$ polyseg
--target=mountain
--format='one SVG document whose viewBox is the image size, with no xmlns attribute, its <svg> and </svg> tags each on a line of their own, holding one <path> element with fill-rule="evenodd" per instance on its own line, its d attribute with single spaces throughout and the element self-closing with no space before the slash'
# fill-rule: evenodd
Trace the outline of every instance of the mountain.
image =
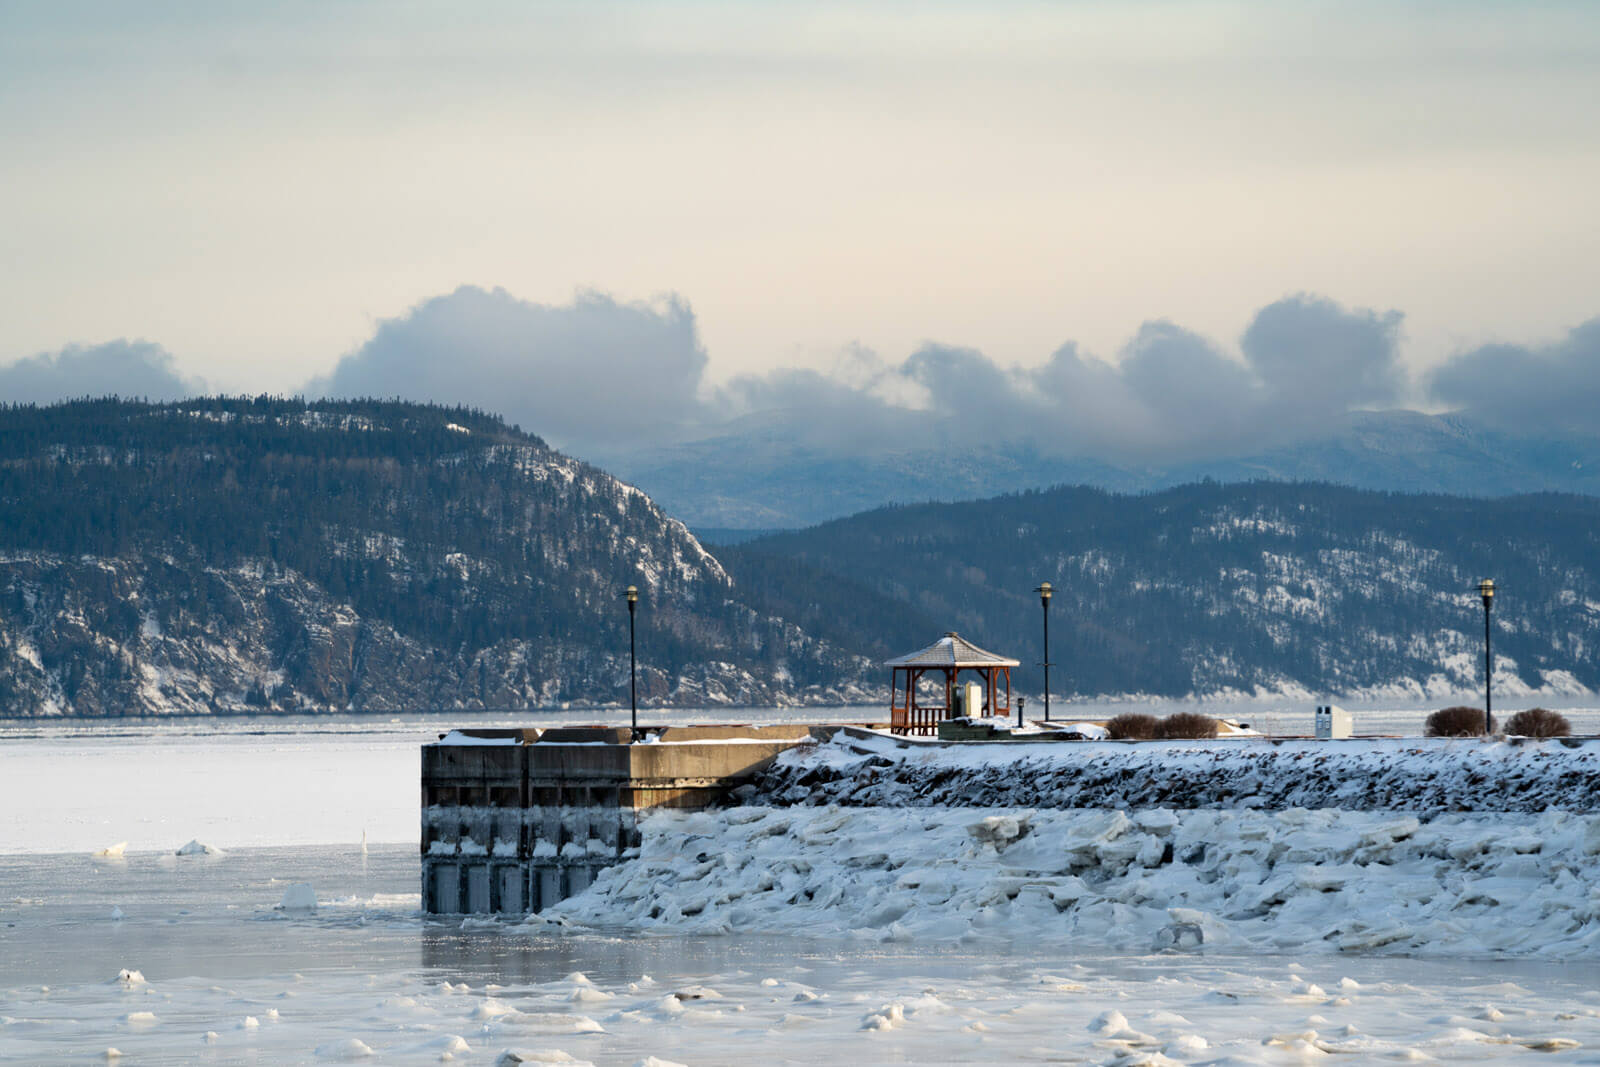
<svg viewBox="0 0 1600 1067">
<path fill-rule="evenodd" d="M 1024 661 L 1015 681 L 1027 693 L 1041 689 L 1039 582 L 1051 581 L 1052 689 L 1059 694 L 1270 692 L 1431 696 L 1479 686 L 1483 614 L 1474 587 L 1486 575 L 1501 583 L 1494 616 L 1499 692 L 1600 689 L 1600 498 L 1552 493 L 1492 498 L 1376 492 L 1311 483 L 1202 483 L 1133 496 L 1084 487 L 1035 490 L 972 502 L 886 507 L 809 528 L 707 548 L 640 491 L 481 411 L 393 402 L 213 398 L 164 405 L 112 400 L 0 409 L 0 714 L 11 716 L 527 708 L 628 702 L 626 585 L 641 589 L 638 635 L 642 703 L 680 705 L 882 702 L 888 680 L 881 659 L 923 646 L 947 628 Z"/>
<path fill-rule="evenodd" d="M 641 492 L 482 412 L 400 403 L 218 398 L 163 404 L 105 400 L 0 409 L 0 716 L 529 707 L 567 702 L 627 704 L 628 624 L 623 588 L 639 586 L 640 695 L 649 703 L 705 704 L 837 701 L 859 695 L 850 683 L 866 675 L 864 658 L 828 639 L 838 626 L 801 628 L 745 599 L 718 561 Z"/>
<path fill-rule="evenodd" d="M 1512 432 L 1461 416 L 1392 411 L 1351 413 L 1332 429 L 1295 443 L 1231 455 L 1173 463 L 1138 463 L 1052 456 L 1026 444 L 975 440 L 958 424 L 886 426 L 847 442 L 823 438 L 800 420 L 777 414 L 739 421 L 713 437 L 640 452 L 617 452 L 596 457 L 692 526 L 710 528 L 799 528 L 891 503 L 970 500 L 1053 485 L 1089 485 L 1121 492 L 1151 491 L 1210 479 L 1230 483 L 1258 480 L 1321 481 L 1392 492 L 1495 496 L 1541 491 L 1600 494 L 1600 437 L 1541 430 Z"/>
<path fill-rule="evenodd" d="M 1015 680 L 1030 693 L 1041 689 L 1042 611 L 1035 587 L 1050 581 L 1052 688 L 1056 693 L 1181 695 L 1224 691 L 1429 697 L 1482 688 L 1483 616 L 1476 582 L 1490 576 L 1501 586 L 1494 610 L 1497 691 L 1579 693 L 1600 686 L 1600 498 L 1552 493 L 1492 499 L 1372 492 L 1328 485 L 1257 482 L 1238 485 L 1203 483 L 1137 496 L 1079 487 L 1027 492 L 976 502 L 890 507 L 717 550 L 737 584 L 758 585 L 777 560 L 813 573 L 814 618 L 855 608 L 855 594 L 831 592 L 862 587 L 913 612 L 951 630 L 1023 661 Z M 893 614 L 854 622 L 863 631 L 896 626 Z M 902 651 L 919 647 L 905 634 Z"/>
</svg>

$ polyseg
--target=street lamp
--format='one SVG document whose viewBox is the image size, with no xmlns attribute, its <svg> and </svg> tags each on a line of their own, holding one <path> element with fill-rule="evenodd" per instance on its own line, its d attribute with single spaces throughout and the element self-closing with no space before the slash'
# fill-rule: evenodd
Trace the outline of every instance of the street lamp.
<svg viewBox="0 0 1600 1067">
<path fill-rule="evenodd" d="M 1052 586 L 1046 580 L 1035 591 L 1040 595 L 1043 617 L 1043 638 L 1044 660 L 1042 664 L 1044 671 L 1044 721 L 1050 721 L 1050 698 L 1049 675 L 1050 662 L 1048 621 L 1049 617 L 1049 605 L 1053 592 Z"/>
<path fill-rule="evenodd" d="M 638 600 L 638 591 L 636 586 L 628 585 L 625 592 L 629 615 L 630 645 L 630 700 L 632 737 L 636 740 L 638 735 L 637 714 L 636 652 L 635 635 L 635 618 Z"/>
<path fill-rule="evenodd" d="M 1493 580 L 1483 578 L 1478 587 L 1483 603 L 1485 622 L 1485 734 L 1492 734 L 1493 726 L 1491 700 L 1492 686 L 1492 654 L 1490 616 L 1495 589 Z"/>
</svg>

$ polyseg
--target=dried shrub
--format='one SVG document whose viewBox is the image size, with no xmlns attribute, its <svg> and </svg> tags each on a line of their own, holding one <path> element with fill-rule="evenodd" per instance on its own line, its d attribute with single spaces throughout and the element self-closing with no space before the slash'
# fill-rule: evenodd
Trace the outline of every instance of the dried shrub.
<svg viewBox="0 0 1600 1067">
<path fill-rule="evenodd" d="M 1218 731 L 1218 723 L 1216 719 L 1202 714 L 1190 712 L 1179 712 L 1167 716 L 1157 725 L 1157 738 L 1162 739 L 1203 739 L 1216 738 Z"/>
<path fill-rule="evenodd" d="M 1481 736 L 1485 734 L 1485 710 L 1464 706 L 1453 706 L 1432 713 L 1425 722 L 1425 737 L 1464 737 Z M 1490 731 L 1494 727 L 1491 720 Z"/>
<path fill-rule="evenodd" d="M 1111 739 L 1118 740 L 1150 740 L 1156 736 L 1158 721 L 1153 715 L 1138 713 L 1126 713 L 1111 718 L 1105 725 Z"/>
<path fill-rule="evenodd" d="M 1533 708 L 1515 714 L 1506 725 L 1506 734 L 1537 738 L 1568 737 L 1571 733 L 1571 727 L 1567 718 L 1562 714 L 1542 708 Z"/>
</svg>

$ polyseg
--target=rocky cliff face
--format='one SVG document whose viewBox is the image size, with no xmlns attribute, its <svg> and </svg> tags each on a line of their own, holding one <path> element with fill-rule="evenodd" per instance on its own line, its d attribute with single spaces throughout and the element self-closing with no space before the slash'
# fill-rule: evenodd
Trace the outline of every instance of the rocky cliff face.
<svg viewBox="0 0 1600 1067">
<path fill-rule="evenodd" d="M 856 699 L 867 663 L 741 601 L 730 577 L 687 531 L 635 490 L 481 414 L 397 404 L 316 404 L 212 400 L 160 406 L 103 403 L 0 414 L 0 714 L 19 716 L 481 708 L 626 703 L 629 667 L 624 585 L 639 586 L 640 698 L 649 705 L 772 704 Z"/>
</svg>

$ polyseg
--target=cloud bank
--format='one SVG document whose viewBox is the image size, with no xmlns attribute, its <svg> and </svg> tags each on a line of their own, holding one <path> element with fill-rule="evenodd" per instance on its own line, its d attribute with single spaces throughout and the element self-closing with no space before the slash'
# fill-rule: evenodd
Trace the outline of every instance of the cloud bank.
<svg viewBox="0 0 1600 1067">
<path fill-rule="evenodd" d="M 1152 464 L 1248 454 L 1330 432 L 1352 411 L 1395 409 L 1418 399 L 1487 419 L 1584 429 L 1600 396 L 1600 319 L 1579 327 L 1557 344 L 1536 348 L 1496 344 L 1465 352 L 1414 384 L 1400 361 L 1403 316 L 1399 311 L 1349 308 L 1313 293 L 1293 295 L 1259 309 L 1232 350 L 1164 319 L 1145 323 L 1113 360 L 1100 359 L 1068 341 L 1036 367 L 1003 367 L 978 350 L 929 342 L 896 363 L 860 347 L 847 350 L 831 373 L 785 367 L 710 387 L 693 311 L 680 297 L 639 305 L 588 292 L 562 307 L 520 301 L 504 291 L 465 287 L 382 324 L 372 340 L 345 358 L 313 391 L 336 395 L 391 395 L 472 404 L 498 412 L 575 453 L 606 460 L 672 441 L 766 432 L 824 452 L 878 452 L 975 444 L 1024 444 L 1046 454 Z"/>
<path fill-rule="evenodd" d="M 1488 345 L 1454 358 L 1428 376 L 1429 391 L 1438 401 L 1494 424 L 1523 429 L 1551 426 L 1600 433 L 1600 317 L 1581 324 L 1556 343 L 1534 347 L 1505 344 Z"/>
<path fill-rule="evenodd" d="M 676 295 L 641 304 L 586 291 L 564 306 L 521 301 L 503 290 L 463 287 L 380 323 L 370 339 L 305 388 L 311 396 L 375 396 L 471 405 L 497 413 L 575 454 L 607 462 L 679 441 L 763 433 L 813 450 L 841 455 L 1016 443 L 1056 457 L 1156 464 L 1241 456 L 1331 432 L 1351 411 L 1393 409 L 1417 400 L 1505 426 L 1595 433 L 1600 396 L 1600 319 L 1585 323 L 1554 343 L 1538 346 L 1495 344 L 1466 351 L 1412 383 L 1399 360 L 1402 314 L 1348 307 L 1309 293 L 1288 297 L 1260 309 L 1231 348 L 1165 320 L 1146 322 L 1111 361 L 1067 342 L 1035 367 L 1004 367 L 975 349 L 928 342 L 895 363 L 861 347 L 847 349 L 831 372 L 786 367 L 711 386 L 694 312 Z M 94 346 L 73 346 L 0 368 L 0 401 L 44 403 L 78 396 L 112 394 L 172 400 L 200 392 L 203 384 L 179 373 L 170 354 L 153 343 L 118 341 Z"/>
<path fill-rule="evenodd" d="M 568 306 L 547 306 L 519 300 L 503 290 L 464 287 L 381 324 L 373 338 L 308 388 L 315 395 L 395 396 L 474 405 L 497 412 L 577 454 L 609 457 L 654 445 L 754 428 L 756 422 L 821 449 L 936 447 L 960 436 L 983 443 L 1025 442 L 1046 453 L 1154 461 L 1172 452 L 1222 454 L 1294 438 L 1326 426 L 1352 408 L 1398 405 L 1407 383 L 1398 363 L 1399 313 L 1348 310 L 1318 296 L 1292 296 L 1259 311 L 1232 357 L 1214 342 L 1166 321 L 1146 323 L 1113 363 L 1090 356 L 1068 342 L 1037 368 L 1004 368 L 975 349 L 927 342 L 897 364 L 853 348 L 834 374 L 788 367 L 710 387 L 693 311 L 677 296 L 651 304 L 623 303 L 599 293 L 582 293 Z"/>
<path fill-rule="evenodd" d="M 398 397 L 475 406 L 504 416 L 528 430 L 575 449 L 596 445 L 637 446 L 667 440 L 700 421 L 698 390 L 706 362 L 689 305 L 673 297 L 654 304 L 622 303 L 600 293 L 581 293 L 570 306 L 546 306 L 519 300 L 501 289 L 464 288 L 426 301 L 404 316 L 382 322 L 371 340 L 340 360 L 330 375 L 307 385 L 310 395 Z"/>
<path fill-rule="evenodd" d="M 0 402 L 46 404 L 87 396 L 116 396 L 162 401 L 181 399 L 204 391 L 204 381 L 181 375 L 171 354 L 158 345 L 145 342 L 118 340 L 93 346 L 71 345 L 53 353 L 43 353 L 0 368 Z"/>
</svg>

